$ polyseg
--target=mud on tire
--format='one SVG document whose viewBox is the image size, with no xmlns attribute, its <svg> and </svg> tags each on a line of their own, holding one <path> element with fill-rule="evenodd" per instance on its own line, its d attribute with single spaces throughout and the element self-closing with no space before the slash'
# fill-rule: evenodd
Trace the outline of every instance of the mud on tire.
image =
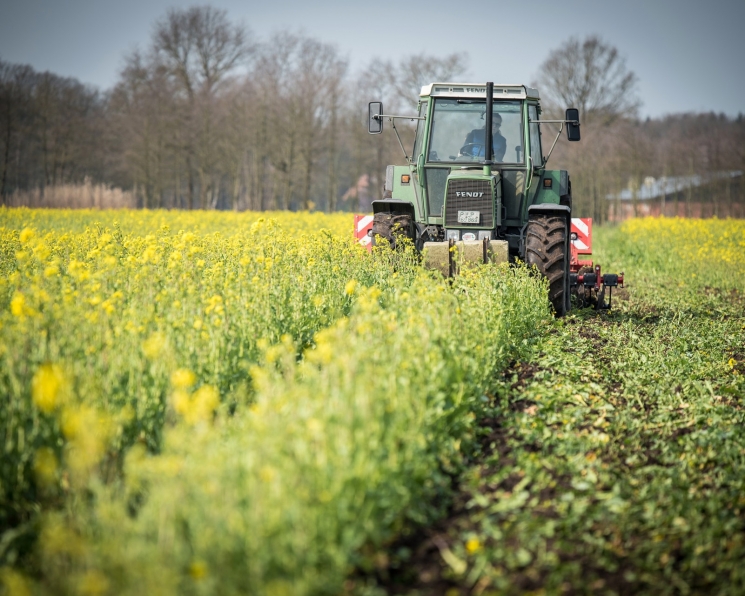
<svg viewBox="0 0 745 596">
<path fill-rule="evenodd" d="M 413 237 L 413 224 L 411 215 L 407 214 L 398 214 L 387 212 L 379 212 L 374 215 L 372 230 L 373 240 L 376 235 L 386 239 L 390 244 L 391 248 L 395 248 L 402 237 Z"/>
<path fill-rule="evenodd" d="M 562 216 L 541 216 L 534 217 L 529 221 L 526 233 L 526 260 L 529 265 L 535 265 L 540 272 L 549 280 L 549 299 L 555 309 L 557 317 L 565 315 L 568 309 L 569 290 L 568 285 L 568 262 L 567 225 L 566 218 Z"/>
</svg>

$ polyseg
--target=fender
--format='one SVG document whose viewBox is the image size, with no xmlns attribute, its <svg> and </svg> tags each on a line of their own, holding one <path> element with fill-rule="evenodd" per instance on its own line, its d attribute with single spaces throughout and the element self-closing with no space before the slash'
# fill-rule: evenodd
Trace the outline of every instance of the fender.
<svg viewBox="0 0 745 596">
<path fill-rule="evenodd" d="M 569 216 L 571 212 L 571 208 L 569 206 L 552 203 L 545 203 L 543 204 L 538 204 L 532 205 L 528 207 L 528 213 L 540 212 L 543 213 L 553 213 L 557 215 L 563 214 Z"/>
<path fill-rule="evenodd" d="M 412 219 L 415 219 L 415 212 L 413 204 L 409 202 L 395 199 L 386 199 L 382 200 L 376 200 L 372 201 L 373 213 L 386 212 L 401 214 L 407 214 L 411 215 Z"/>
</svg>

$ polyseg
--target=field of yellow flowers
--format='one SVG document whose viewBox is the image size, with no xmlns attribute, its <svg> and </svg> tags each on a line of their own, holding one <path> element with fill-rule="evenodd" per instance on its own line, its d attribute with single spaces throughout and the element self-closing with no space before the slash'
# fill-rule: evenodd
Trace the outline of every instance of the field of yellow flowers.
<svg viewBox="0 0 745 596">
<path fill-rule="evenodd" d="M 449 503 L 452 477 L 464 466 L 482 409 L 489 404 L 499 372 L 515 359 L 525 357 L 552 322 L 543 282 L 524 269 L 495 266 L 464 274 L 451 284 L 435 273 L 423 271 L 411 251 L 368 253 L 352 241 L 350 215 L 0 210 L 0 522 L 0 583 L 10 594 L 337 594 L 347 589 L 350 574 L 386 567 L 386 548 L 407 528 L 441 518 Z"/>
<path fill-rule="evenodd" d="M 352 241 L 349 214 L 0 210 L 0 594 L 262 594 L 503 593 L 585 591 L 616 593 L 738 593 L 745 589 L 741 562 L 745 554 L 745 223 L 731 220 L 643 219 L 596 231 L 596 259 L 608 271 L 625 271 L 629 285 L 610 313 L 578 312 L 554 321 L 541 280 L 522 267 L 493 266 L 465 272 L 451 283 L 421 268 L 411 250 L 368 253 Z"/>
</svg>

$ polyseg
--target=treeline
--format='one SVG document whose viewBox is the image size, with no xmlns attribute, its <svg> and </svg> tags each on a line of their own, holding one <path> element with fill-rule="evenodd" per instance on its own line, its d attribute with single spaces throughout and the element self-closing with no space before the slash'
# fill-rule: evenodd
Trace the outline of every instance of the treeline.
<svg viewBox="0 0 745 596">
<path fill-rule="evenodd" d="M 106 104 L 99 92 L 73 79 L 60 77 L 48 72 L 38 73 L 29 66 L 10 64 L 0 61 L 0 193 L 4 199 L 14 190 L 46 187 L 73 181 L 81 181 L 87 176 L 102 180 L 111 173 L 106 159 L 101 159 L 103 154 L 110 155 L 101 133 L 106 131 Z"/>
<path fill-rule="evenodd" d="M 335 46 L 301 34 L 280 32 L 264 40 L 253 37 L 248 29 L 229 20 L 226 12 L 209 7 L 172 10 L 156 24 L 148 47 L 127 55 L 115 86 L 103 92 L 72 79 L 0 61 L 0 192 L 3 204 L 120 206 L 129 205 L 148 208 L 369 210 L 371 200 L 381 195 L 386 164 L 404 162 L 395 134 L 367 135 L 367 101 L 383 100 L 388 113 L 414 112 L 421 85 L 438 80 L 465 79 L 468 64 L 465 53 L 446 56 L 411 55 L 395 63 L 374 58 L 358 72 L 351 72 L 346 59 Z M 650 177 L 710 176 L 723 171 L 745 170 L 745 123 L 721 115 L 692 114 L 642 121 L 636 118 L 635 79 L 611 47 L 592 37 L 581 43 L 573 38 L 551 54 L 539 71 L 538 84 L 547 108 L 581 107 L 583 142 L 570 144 L 560 139 L 549 165 L 570 170 L 577 214 L 606 220 L 612 202 L 606 198 L 632 186 L 638 188 Z M 594 60 L 606 65 L 596 91 L 577 84 L 575 64 L 592 64 Z M 728 189 L 716 187 L 722 198 L 745 204 L 741 183 Z M 414 131 L 408 122 L 397 125 L 410 154 Z M 543 143 L 546 154 L 554 135 L 544 124 Z M 86 188 L 86 198 L 74 200 L 71 190 L 76 185 Z"/>
<path fill-rule="evenodd" d="M 128 55 L 115 87 L 101 93 L 74 80 L 34 71 L 31 67 L 0 63 L 0 193 L 7 204 L 14 192 L 36 190 L 42 198 L 46 187 L 88 181 L 120 187 L 133 192 L 138 206 L 150 208 L 255 209 L 367 209 L 383 183 L 385 164 L 402 161 L 400 149 L 393 135 L 370 137 L 366 130 L 366 102 L 383 97 L 392 108 L 406 100 L 406 110 L 415 107 L 420 86 L 428 81 L 463 76 L 466 58 L 458 53 L 447 57 L 409 56 L 395 64 L 374 58 L 361 72 L 351 73 L 346 59 L 336 47 L 297 33 L 281 32 L 264 41 L 253 39 L 247 29 L 230 22 L 225 12 L 208 7 L 173 10 L 156 24 L 149 48 Z M 410 128 L 402 126 L 408 145 L 414 141 Z"/>
</svg>

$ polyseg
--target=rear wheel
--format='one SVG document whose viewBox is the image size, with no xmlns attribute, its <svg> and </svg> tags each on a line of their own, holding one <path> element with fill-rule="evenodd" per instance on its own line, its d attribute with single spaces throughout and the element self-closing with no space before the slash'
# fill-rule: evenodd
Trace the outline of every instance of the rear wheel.
<svg viewBox="0 0 745 596">
<path fill-rule="evenodd" d="M 569 282 L 569 255 L 567 221 L 566 217 L 553 215 L 535 214 L 529 220 L 526 232 L 526 260 L 529 265 L 535 265 L 541 274 L 547 278 L 549 283 L 549 299 L 553 306 L 557 316 L 564 316 L 570 307 Z"/>
<path fill-rule="evenodd" d="M 376 235 L 385 238 L 390 244 L 391 248 L 396 248 L 401 238 L 406 237 L 413 238 L 413 221 L 411 215 L 405 214 L 386 212 L 379 212 L 374 215 L 372 230 L 372 235 L 375 242 Z"/>
</svg>

